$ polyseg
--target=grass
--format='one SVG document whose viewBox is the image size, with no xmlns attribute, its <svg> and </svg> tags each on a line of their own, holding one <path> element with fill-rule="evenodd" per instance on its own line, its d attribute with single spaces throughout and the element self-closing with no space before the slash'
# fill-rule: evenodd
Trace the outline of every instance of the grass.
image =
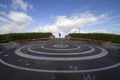
<svg viewBox="0 0 120 80">
<path fill-rule="evenodd" d="M 68 35 L 71 36 L 73 38 L 81 38 L 90 39 L 99 40 L 110 41 L 114 43 L 120 43 L 120 35 L 112 34 L 98 33 L 85 33 L 87 34 L 79 33 L 73 33 Z"/>
<path fill-rule="evenodd" d="M 11 33 L 9 34 L 0 34 L 0 42 L 13 41 L 19 40 L 28 39 L 41 38 L 47 38 L 51 35 L 53 34 L 51 33 Z"/>
</svg>

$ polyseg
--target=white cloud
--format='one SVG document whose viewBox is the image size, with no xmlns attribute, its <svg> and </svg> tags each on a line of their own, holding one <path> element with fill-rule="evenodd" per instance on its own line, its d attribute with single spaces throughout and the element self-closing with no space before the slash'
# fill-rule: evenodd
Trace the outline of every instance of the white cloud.
<svg viewBox="0 0 120 80">
<path fill-rule="evenodd" d="M 27 11 L 28 9 L 32 9 L 33 7 L 33 6 L 24 0 L 12 0 L 11 8 L 12 7 L 14 9 L 22 9 L 23 11 Z"/>
<path fill-rule="evenodd" d="M 10 11 L 10 13 L 6 14 L 8 13 L 4 13 L 7 15 L 1 16 L 0 17 L 0 33 L 9 33 L 18 32 L 22 32 L 26 31 L 26 29 L 32 21 L 32 18 L 25 13 L 21 12 Z"/>
<path fill-rule="evenodd" d="M 17 12 L 11 11 L 7 16 L 8 18 L 17 23 L 22 24 L 29 24 L 29 22 L 33 19 L 31 17 L 26 14 L 22 12 Z"/>
<path fill-rule="evenodd" d="M 96 16 L 89 12 L 85 12 L 85 13 L 79 15 L 75 15 L 70 17 L 62 16 L 57 16 L 56 19 L 55 23 L 51 24 L 52 25 L 38 26 L 38 27 L 34 29 L 34 31 L 38 31 L 47 32 L 53 32 L 51 33 L 55 34 L 59 32 L 66 34 L 70 32 L 74 32 L 74 31 L 78 32 L 80 30 L 77 30 L 78 28 L 90 25 L 94 25 L 94 24 L 98 23 L 104 19 L 105 19 L 106 15 L 102 14 L 98 16 Z"/>
<path fill-rule="evenodd" d="M 70 33 L 79 33 L 81 31 L 79 29 L 75 28 L 71 30 Z"/>
<path fill-rule="evenodd" d="M 0 4 L 0 8 L 7 8 L 7 5 L 4 4 Z"/>
<path fill-rule="evenodd" d="M 81 31 L 81 33 L 112 33 L 110 31 L 103 29 L 99 29 L 101 30 L 93 30 L 85 31 Z"/>
<path fill-rule="evenodd" d="M 0 15 L 4 15 L 2 16 L 6 15 L 6 13 L 2 11 L 1 10 Z"/>
<path fill-rule="evenodd" d="M 96 33 L 112 33 L 110 31 L 103 29 L 101 30 L 94 30 L 91 32 Z"/>
</svg>

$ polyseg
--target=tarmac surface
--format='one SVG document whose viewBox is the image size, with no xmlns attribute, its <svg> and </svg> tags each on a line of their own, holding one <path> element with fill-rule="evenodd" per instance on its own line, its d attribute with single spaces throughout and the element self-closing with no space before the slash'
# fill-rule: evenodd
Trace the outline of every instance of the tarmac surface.
<svg viewBox="0 0 120 80">
<path fill-rule="evenodd" d="M 45 42 L 34 44 L 29 44 L 22 46 L 13 48 L 5 51 L 1 51 L 0 54 L 0 80 L 120 80 L 120 51 L 118 51 L 110 49 L 100 46 L 91 44 L 79 43 L 64 39 L 52 39 L 54 40 L 49 40 Z"/>
</svg>

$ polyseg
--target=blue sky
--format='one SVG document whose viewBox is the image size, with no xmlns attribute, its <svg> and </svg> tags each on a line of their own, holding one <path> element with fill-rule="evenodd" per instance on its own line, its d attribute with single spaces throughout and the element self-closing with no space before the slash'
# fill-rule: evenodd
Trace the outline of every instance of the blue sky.
<svg viewBox="0 0 120 80">
<path fill-rule="evenodd" d="M 65 35 L 66 34 L 75 32 L 79 32 L 79 31 L 84 33 L 89 32 L 98 32 L 109 33 L 120 34 L 120 0 L 0 0 L 0 34 L 8 33 L 21 32 L 36 32 L 40 31 L 41 32 L 51 32 L 56 35 L 59 31 L 60 32 Z"/>
</svg>

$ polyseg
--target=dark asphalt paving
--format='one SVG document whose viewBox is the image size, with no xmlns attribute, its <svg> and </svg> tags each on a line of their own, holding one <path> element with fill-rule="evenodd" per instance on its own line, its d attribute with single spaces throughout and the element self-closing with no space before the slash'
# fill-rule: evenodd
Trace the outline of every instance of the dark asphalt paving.
<svg viewBox="0 0 120 80">
<path fill-rule="evenodd" d="M 117 51 L 106 48 L 96 45 L 80 43 L 78 43 L 64 39 L 52 39 L 54 40 L 49 40 L 45 42 L 41 43 L 33 44 L 31 45 L 29 44 L 22 47 L 19 47 L 13 48 L 3 52 L 0 52 L 0 80 L 120 80 L 120 51 Z"/>
<path fill-rule="evenodd" d="M 3 51 L 7 49 L 2 45 L 0 45 L 0 52 L 2 52 Z"/>
</svg>

